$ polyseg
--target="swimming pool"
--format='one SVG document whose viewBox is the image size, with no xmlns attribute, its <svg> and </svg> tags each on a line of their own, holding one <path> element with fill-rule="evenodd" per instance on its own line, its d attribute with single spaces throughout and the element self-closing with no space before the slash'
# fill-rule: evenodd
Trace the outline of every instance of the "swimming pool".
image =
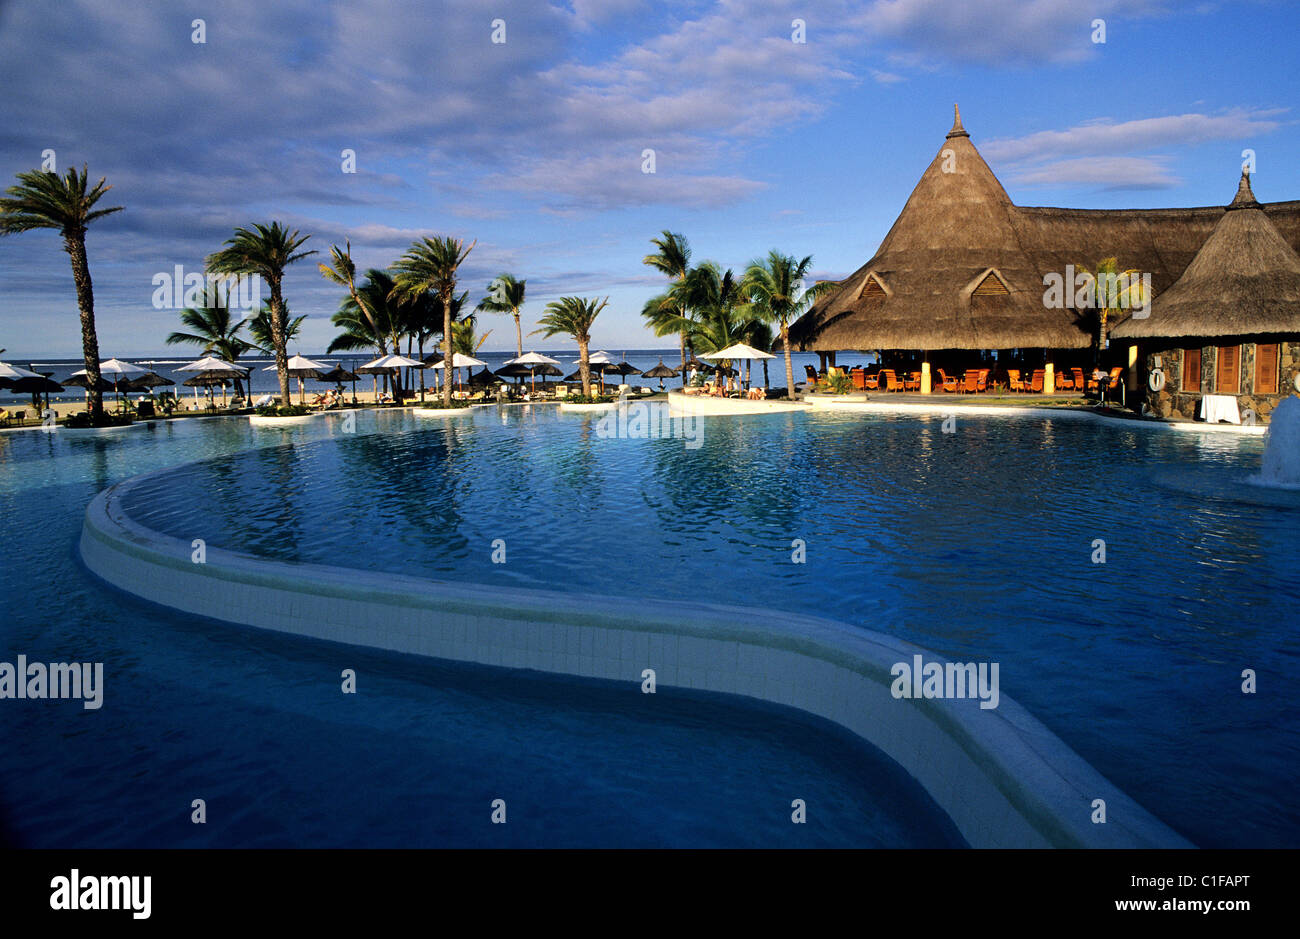
<svg viewBox="0 0 1300 939">
<path fill-rule="evenodd" d="M 1261 442 L 1160 434 L 1069 419 L 961 417 L 950 435 L 931 417 L 805 414 L 705 420 L 702 444 L 602 436 L 598 419 L 534 407 L 491 409 L 433 424 L 399 413 L 361 416 L 352 435 L 332 419 L 281 436 L 223 420 L 131 432 L 152 439 L 10 441 L 9 476 L 63 472 L 72 508 L 101 484 L 186 457 L 213 457 L 142 482 L 128 497 L 131 516 L 155 530 L 271 557 L 516 587 L 565 587 L 623 598 L 710 599 L 836 619 L 903 638 L 953 658 L 1000 661 L 1004 688 L 1110 779 L 1198 845 L 1294 845 L 1300 825 L 1286 797 L 1298 739 L 1295 707 L 1275 691 L 1296 678 L 1295 643 L 1286 626 L 1297 599 L 1295 506 L 1254 498 L 1240 483 L 1258 464 Z M 222 645 L 215 633 L 175 623 L 150 607 L 138 629 L 156 644 L 181 634 Z M 710 752 L 745 735 L 713 721 L 700 749 Z M 723 827 L 714 837 L 668 843 L 745 843 L 745 826 Z M 1240 695 L 1240 671 L 1255 667 L 1265 694 Z M 880 843 L 910 843 L 897 837 L 916 820 L 908 816 L 892 829 L 879 825 Z M 301 661 L 292 641 L 257 640 Z M 60 609 L 61 593 L 23 607 Z M 935 822 L 923 842 L 943 843 L 944 827 Z M 1106 542 L 1106 563 L 1093 563 L 1097 538 Z M 554 753 L 553 741 L 537 740 L 533 753 Z M 104 603 L 103 590 L 88 582 L 83 591 Z M 231 684 L 244 681 L 242 665 L 232 664 Z M 604 735 L 603 708 L 588 714 Z M 240 754 L 265 773 L 251 748 Z M 806 563 L 791 560 L 801 541 Z"/>
</svg>

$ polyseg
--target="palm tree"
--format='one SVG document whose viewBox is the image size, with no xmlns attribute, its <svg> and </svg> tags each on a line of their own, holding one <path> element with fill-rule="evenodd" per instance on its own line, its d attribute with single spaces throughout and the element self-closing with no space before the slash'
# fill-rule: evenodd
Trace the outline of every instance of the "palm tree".
<svg viewBox="0 0 1300 939">
<path fill-rule="evenodd" d="M 517 279 L 511 274 L 502 272 L 488 287 L 488 294 L 475 308 L 481 311 L 512 315 L 516 329 L 517 349 L 517 358 L 523 354 L 520 311 L 525 299 L 526 281 Z"/>
<path fill-rule="evenodd" d="M 659 238 L 650 239 L 657 249 L 656 253 L 644 256 L 643 263 L 663 273 L 679 287 L 683 286 L 690 268 L 691 249 L 687 240 L 682 234 L 664 230 Z M 671 308 L 674 314 L 682 318 L 690 318 L 690 308 L 682 303 L 684 298 L 670 289 L 669 293 L 661 296 L 661 308 Z M 682 381 L 685 386 L 688 329 L 678 330 L 681 353 Z M 656 325 L 654 314 L 648 306 L 643 311 L 657 335 L 665 335 L 657 331 L 662 324 Z"/>
<path fill-rule="evenodd" d="M 200 346 L 204 354 L 213 354 L 230 363 L 235 363 L 241 354 L 258 346 L 238 335 L 250 321 L 247 317 L 234 323 L 227 299 L 218 294 L 213 299 L 213 306 L 183 309 L 179 314 L 183 325 L 188 328 L 189 332 L 175 331 L 166 336 L 166 344 L 187 344 Z M 241 398 L 244 393 L 241 380 L 235 379 L 236 392 Z"/>
<path fill-rule="evenodd" d="M 264 303 L 255 316 L 247 321 L 250 335 L 254 346 L 258 351 L 268 354 L 273 354 L 271 315 L 269 304 Z M 285 337 L 286 347 L 296 339 L 307 316 L 306 314 L 295 317 L 292 316 L 286 303 L 284 309 L 285 323 Z"/>
<path fill-rule="evenodd" d="M 401 338 L 405 330 L 403 300 L 397 293 L 395 281 L 389 270 L 371 269 L 366 272 L 366 279 L 356 291 L 355 299 L 351 296 L 345 298 L 339 310 L 332 318 L 332 322 L 345 331 L 331 342 L 326 352 L 357 350 L 375 348 L 380 356 L 401 351 Z M 392 376 L 394 393 L 401 394 L 399 372 Z M 384 375 L 384 385 L 388 389 L 389 375 Z"/>
<path fill-rule="evenodd" d="M 451 362 L 453 354 L 452 315 L 458 269 L 477 242 L 465 246 L 462 240 L 446 236 L 438 236 L 415 242 L 405 255 L 397 261 L 393 268 L 396 273 L 395 291 L 406 297 L 413 297 L 432 292 L 441 300 L 443 308 L 443 347 L 445 360 Z M 451 383 L 443 381 L 444 406 L 451 407 Z"/>
<path fill-rule="evenodd" d="M 1142 306 L 1146 299 L 1141 272 L 1134 269 L 1119 271 L 1117 257 L 1108 257 L 1099 261 L 1094 272 L 1081 265 L 1077 266 L 1077 271 L 1090 276 L 1093 282 L 1094 302 L 1080 319 L 1096 327 L 1096 340 L 1094 360 L 1094 367 L 1100 367 L 1101 354 L 1108 346 L 1108 322 L 1112 313 Z"/>
<path fill-rule="evenodd" d="M 789 324 L 798 318 L 820 297 L 836 286 L 833 282 L 824 281 L 804 290 L 803 283 L 812 265 L 812 255 L 799 260 L 772 249 L 765 259 L 757 259 L 750 263 L 741 289 L 752 301 L 756 314 L 762 319 L 778 325 L 783 347 L 787 382 L 787 397 L 793 397 L 795 388 L 789 338 Z"/>
<path fill-rule="evenodd" d="M 271 343 L 274 354 L 282 402 L 291 401 L 287 368 L 286 306 L 283 299 L 282 284 L 285 269 L 291 264 L 317 252 L 298 250 L 311 236 L 300 236 L 298 229 L 291 232 L 277 220 L 268 225 L 254 224 L 253 229 L 237 228 L 233 237 L 225 242 L 225 247 L 207 258 L 207 269 L 218 274 L 259 275 L 268 285 L 270 292 Z"/>
<path fill-rule="evenodd" d="M 122 206 L 94 210 L 97 201 L 111 188 L 102 177 L 93 188 L 88 188 L 88 168 L 84 163 L 81 173 L 72 166 L 61 179 L 54 171 L 33 171 L 17 174 L 19 184 L 6 189 L 7 198 L 0 199 L 0 236 L 44 228 L 57 229 L 63 237 L 65 251 L 69 254 L 76 290 L 81 324 L 83 355 L 87 379 L 92 424 L 103 421 L 102 395 L 100 391 L 99 351 L 94 313 L 93 288 L 85 247 L 85 238 L 88 225 L 95 220 L 122 210 Z"/>
<path fill-rule="evenodd" d="M 608 297 L 598 301 L 576 297 L 563 297 L 548 304 L 536 330 L 529 335 L 541 333 L 548 338 L 558 334 L 564 334 L 576 339 L 580 355 L 579 365 L 584 397 L 591 397 L 591 381 L 589 359 L 590 332 L 593 322 L 608 303 Z"/>
</svg>

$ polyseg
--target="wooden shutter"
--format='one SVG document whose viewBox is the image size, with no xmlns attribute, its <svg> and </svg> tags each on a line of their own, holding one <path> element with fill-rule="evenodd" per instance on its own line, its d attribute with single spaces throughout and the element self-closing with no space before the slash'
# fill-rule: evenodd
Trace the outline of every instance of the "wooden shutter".
<svg viewBox="0 0 1300 939">
<path fill-rule="evenodd" d="M 1217 348 L 1216 389 L 1219 393 L 1230 394 L 1239 394 L 1238 374 L 1239 370 L 1240 346 L 1230 346 Z"/>
<path fill-rule="evenodd" d="M 885 297 L 885 292 L 875 277 L 868 276 L 862 288 L 860 295 L 864 297 L 877 296 Z"/>
<path fill-rule="evenodd" d="M 1185 392 L 1200 393 L 1202 376 L 1202 352 L 1200 348 L 1184 350 L 1181 386 L 1181 390 Z"/>
<path fill-rule="evenodd" d="M 1277 344 L 1257 344 L 1255 354 L 1255 392 L 1261 394 L 1277 394 L 1278 388 L 1279 348 Z"/>
</svg>

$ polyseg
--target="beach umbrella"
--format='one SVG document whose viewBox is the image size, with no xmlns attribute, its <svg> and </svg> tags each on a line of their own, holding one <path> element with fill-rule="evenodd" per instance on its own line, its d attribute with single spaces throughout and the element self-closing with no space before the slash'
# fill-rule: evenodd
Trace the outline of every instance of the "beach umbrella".
<svg viewBox="0 0 1300 939">
<path fill-rule="evenodd" d="M 46 376 L 36 372 L 6 363 L 0 361 L 0 383 L 6 383 L 25 378 L 41 378 Z"/>
<path fill-rule="evenodd" d="M 422 363 L 399 354 L 388 354 L 373 360 L 355 369 L 358 374 L 369 374 L 374 376 L 376 401 L 378 401 L 377 375 L 394 372 L 403 367 L 409 367 L 418 368 L 422 367 Z"/>
<path fill-rule="evenodd" d="M 148 390 L 155 387 L 175 385 L 175 382 L 154 372 L 150 371 L 138 377 L 127 381 L 121 386 L 128 391 L 139 391 Z"/>
<path fill-rule="evenodd" d="M 720 363 L 727 360 L 742 360 L 746 361 L 759 360 L 770 360 L 776 357 L 772 354 L 768 353 L 743 343 L 735 343 L 721 350 L 703 354 L 702 359 L 716 361 Z"/>
<path fill-rule="evenodd" d="M 490 388 L 500 380 L 499 375 L 493 373 L 490 369 L 485 366 L 481 372 L 477 373 L 471 372 L 468 379 L 469 386 L 473 388 L 475 387 Z"/>
<path fill-rule="evenodd" d="M 588 359 L 589 365 L 595 365 L 614 364 L 614 359 L 610 354 L 604 351 L 599 351 L 589 354 Z"/>
<path fill-rule="evenodd" d="M 119 382 L 124 378 L 128 378 L 146 373 L 147 369 L 116 358 L 100 361 L 101 378 L 112 378 L 113 388 L 116 393 Z M 85 376 L 87 370 L 83 369 L 73 373 L 73 376 Z"/>
<path fill-rule="evenodd" d="M 173 370 L 179 372 L 225 372 L 227 378 L 242 378 L 247 376 L 250 369 L 238 366 L 215 356 L 209 355 Z"/>
<path fill-rule="evenodd" d="M 531 351 L 508 361 L 506 365 L 522 365 L 528 367 L 532 375 L 534 389 L 536 372 L 538 368 L 545 365 L 556 366 L 560 364 L 559 360 Z"/>
<path fill-rule="evenodd" d="M 75 375 L 61 382 L 64 386 L 77 387 L 85 389 L 89 389 L 90 385 L 88 377 L 83 374 Z M 100 377 L 98 387 L 101 392 L 112 391 L 114 387 L 112 383 Z"/>
<path fill-rule="evenodd" d="M 296 354 L 287 360 L 287 374 L 297 379 L 300 393 L 300 405 L 304 403 L 304 378 L 318 378 L 323 371 L 327 371 L 328 367 L 322 363 L 317 362 Z M 263 371 L 276 371 L 278 367 L 274 364 L 263 369 Z"/>
<path fill-rule="evenodd" d="M 664 391 L 664 384 L 663 379 L 677 377 L 680 372 L 670 367 L 666 366 L 661 358 L 658 364 L 650 369 L 641 373 L 644 378 L 659 378 L 659 389 Z"/>
<path fill-rule="evenodd" d="M 195 401 L 198 402 L 198 387 L 209 388 L 220 385 L 223 391 L 223 403 L 225 399 L 226 384 L 234 379 L 219 370 L 211 372 L 202 372 L 182 382 L 183 386 L 195 388 Z"/>
<path fill-rule="evenodd" d="M 232 363 L 215 356 L 210 355 L 175 369 L 176 372 L 196 372 L 202 375 L 215 376 L 231 379 L 249 380 L 249 390 L 251 398 L 251 369 L 238 366 Z M 198 387 L 191 386 L 189 382 L 185 382 L 185 386 Z M 224 398 L 225 385 L 222 384 Z"/>
<path fill-rule="evenodd" d="M 453 372 L 461 368 L 471 369 L 478 366 L 486 367 L 487 363 L 474 357 L 454 351 L 452 361 Z M 444 369 L 444 359 L 439 353 L 425 359 L 422 368 Z"/>
<path fill-rule="evenodd" d="M 626 361 L 622 361 L 613 365 L 605 366 L 601 371 L 619 374 L 620 378 L 625 378 L 630 375 L 639 375 L 644 374 L 639 370 Z"/>
<path fill-rule="evenodd" d="M 46 398 L 46 407 L 50 406 L 48 395 L 53 392 L 60 392 L 64 390 L 63 386 L 49 378 L 46 374 L 32 373 L 35 377 L 23 377 L 12 379 L 0 379 L 0 387 L 4 387 L 16 393 L 32 395 L 33 406 L 39 409 L 40 405 L 39 395 L 44 394 Z"/>
<path fill-rule="evenodd" d="M 353 399 L 355 402 L 356 394 L 355 384 L 359 378 L 356 373 L 346 370 L 340 363 L 321 375 L 319 380 L 323 382 L 337 385 L 340 389 L 344 383 L 349 382 L 353 384 Z"/>
</svg>

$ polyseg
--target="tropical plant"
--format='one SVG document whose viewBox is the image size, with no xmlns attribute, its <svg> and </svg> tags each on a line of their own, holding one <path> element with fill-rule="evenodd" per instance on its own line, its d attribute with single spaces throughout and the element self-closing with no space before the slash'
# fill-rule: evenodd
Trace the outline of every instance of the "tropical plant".
<svg viewBox="0 0 1300 939">
<path fill-rule="evenodd" d="M 741 291 L 751 300 L 755 313 L 759 318 L 778 326 L 783 348 L 787 383 L 787 397 L 793 397 L 795 388 L 789 336 L 789 325 L 809 309 L 816 299 L 835 288 L 836 284 L 826 281 L 805 289 L 803 284 L 812 266 L 812 255 L 799 260 L 772 249 L 765 258 L 755 259 L 747 270 Z"/>
<path fill-rule="evenodd" d="M 516 331 L 517 349 L 517 357 L 523 355 L 522 337 L 520 311 L 525 299 L 526 289 L 526 281 L 516 279 L 512 274 L 502 273 L 488 285 L 488 295 L 477 305 L 476 310 L 501 314 L 510 314 L 513 318 Z"/>
<path fill-rule="evenodd" d="M 217 292 L 211 298 L 213 305 L 182 310 L 179 315 L 183 325 L 188 328 L 190 332 L 174 331 L 166 337 L 165 342 L 170 345 L 187 344 L 199 346 L 205 354 L 212 354 L 232 364 L 236 363 L 240 355 L 252 349 L 259 348 L 257 344 L 244 339 L 239 334 L 250 321 L 247 317 L 234 323 L 228 299 Z M 244 396 L 242 382 L 236 378 L 235 383 L 237 395 Z"/>
<path fill-rule="evenodd" d="M 571 297 L 563 297 L 546 305 L 544 316 L 539 321 L 539 327 L 529 335 L 541 334 L 548 338 L 560 334 L 568 335 L 577 342 L 579 349 L 579 366 L 584 398 L 591 398 L 591 379 L 589 357 L 590 332 L 595 319 L 608 304 L 608 297 L 600 300 Z"/>
<path fill-rule="evenodd" d="M 271 345 L 273 350 L 282 401 L 290 401 L 286 327 L 287 308 L 283 298 L 282 282 L 286 268 L 291 264 L 317 252 L 313 250 L 298 251 L 311 235 L 301 235 L 298 230 L 290 231 L 278 221 L 272 221 L 270 225 L 255 224 L 252 229 L 238 228 L 222 249 L 207 258 L 207 266 L 210 271 L 221 274 L 258 275 L 267 283 L 270 294 Z"/>
<path fill-rule="evenodd" d="M 249 334 L 256 349 L 267 354 L 274 354 L 274 347 L 272 337 L 271 313 L 269 304 L 263 303 L 256 315 L 248 320 Z M 297 338 L 307 315 L 292 316 L 286 303 L 284 309 L 286 346 Z"/>
<path fill-rule="evenodd" d="M 84 164 L 80 173 L 72 166 L 62 178 L 52 171 L 33 171 L 17 174 L 18 185 L 6 188 L 7 198 L 0 199 L 0 235 L 7 235 L 45 228 L 58 230 L 70 259 L 80 315 L 84 366 L 87 371 L 90 421 L 97 425 L 104 420 L 100 382 L 99 353 L 93 299 L 93 288 L 85 246 L 87 227 L 93 221 L 122 210 L 122 206 L 96 209 L 95 205 L 111 187 L 103 177 L 91 188 L 88 183 L 88 167 Z"/>
<path fill-rule="evenodd" d="M 1143 306 L 1148 299 L 1140 271 L 1133 269 L 1120 271 L 1116 257 L 1108 257 L 1098 261 L 1095 271 L 1090 271 L 1083 265 L 1076 266 L 1077 272 L 1087 275 L 1091 280 L 1093 302 L 1083 309 L 1081 318 L 1091 333 L 1095 327 L 1094 367 L 1100 366 L 1101 352 L 1108 348 L 1108 325 L 1113 313 Z"/>
<path fill-rule="evenodd" d="M 366 279 L 354 294 L 344 298 L 339 310 L 331 318 L 332 323 L 343 330 L 328 346 L 327 353 L 376 349 L 381 357 L 390 351 L 400 352 L 400 342 L 403 331 L 401 300 L 396 293 L 394 279 L 387 270 L 371 269 L 366 272 Z M 399 372 L 393 378 L 396 391 L 400 391 Z M 385 374 L 385 388 L 387 388 L 389 376 Z"/>
<path fill-rule="evenodd" d="M 688 335 L 689 329 L 664 330 L 669 321 L 679 323 L 690 318 L 692 312 L 685 293 L 685 282 L 690 269 L 691 250 L 687 239 L 681 234 L 664 230 L 659 238 L 652 238 L 651 243 L 659 250 L 644 257 L 643 263 L 663 273 L 674 283 L 666 293 L 655 298 L 643 308 L 642 314 L 657 336 L 669 335 L 673 330 L 678 333 L 681 355 L 682 380 L 685 385 Z M 665 320 L 664 316 L 675 319 Z"/>
<path fill-rule="evenodd" d="M 404 297 L 414 297 L 431 292 L 441 300 L 443 309 L 443 345 L 444 359 L 451 361 L 453 354 L 452 316 L 458 269 L 477 242 L 466 247 L 462 240 L 446 236 L 438 236 L 417 241 L 395 264 L 395 292 Z M 451 404 L 451 382 L 443 381 L 443 398 L 446 405 Z"/>
</svg>

